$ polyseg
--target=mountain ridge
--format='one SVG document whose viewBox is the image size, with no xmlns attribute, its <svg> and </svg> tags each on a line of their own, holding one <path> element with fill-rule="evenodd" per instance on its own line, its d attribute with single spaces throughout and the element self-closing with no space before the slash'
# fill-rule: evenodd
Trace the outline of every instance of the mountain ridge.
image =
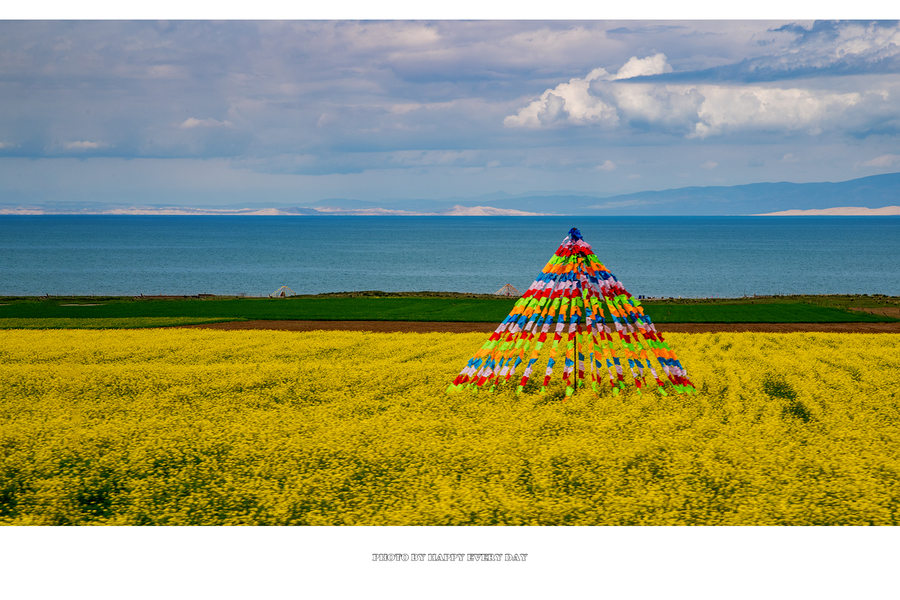
<svg viewBox="0 0 900 600">
<path fill-rule="evenodd" d="M 256 215 L 344 215 L 509 216 L 677 216 L 723 216 L 788 214 L 872 214 L 863 209 L 881 210 L 883 214 L 892 214 L 889 209 L 900 204 L 900 172 L 859 178 L 841 182 L 763 182 L 730 186 L 694 186 L 607 196 L 582 192 L 529 192 L 513 195 L 500 191 L 466 198 L 367 200 L 331 198 L 299 203 L 265 202 L 232 203 L 225 205 L 188 205 L 53 201 L 31 204 L 0 203 L 0 214 L 12 215 L 65 214 Z"/>
</svg>

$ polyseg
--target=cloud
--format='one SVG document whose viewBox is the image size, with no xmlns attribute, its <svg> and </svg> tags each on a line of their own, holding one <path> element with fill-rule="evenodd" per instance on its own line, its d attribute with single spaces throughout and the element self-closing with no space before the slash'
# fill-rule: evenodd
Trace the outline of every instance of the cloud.
<svg viewBox="0 0 900 600">
<path fill-rule="evenodd" d="M 643 25 L 639 27 L 619 27 L 605 31 L 610 35 L 624 35 L 647 34 L 655 35 L 671 31 L 682 32 L 688 28 L 684 25 L 677 25 L 652 24 L 648 25 Z"/>
<path fill-rule="evenodd" d="M 614 77 L 609 77 L 610 80 L 614 80 L 627 79 L 635 77 L 655 75 L 672 72 L 672 67 L 668 64 L 665 54 L 659 53 L 652 56 L 648 56 L 642 59 L 633 56 L 626 64 L 621 67 Z"/>
<path fill-rule="evenodd" d="M 574 78 L 551 89 L 546 90 L 537 100 L 518 110 L 517 114 L 508 116 L 503 120 L 506 127 L 525 127 L 536 128 L 564 121 L 574 124 L 605 123 L 612 125 L 618 121 L 615 108 L 605 103 L 597 96 L 591 93 L 591 83 L 595 81 L 612 81 L 668 72 L 673 70 L 662 53 L 640 59 L 633 57 L 620 68 L 616 74 L 610 74 L 603 68 L 595 68 L 583 78 Z"/>
<path fill-rule="evenodd" d="M 869 160 L 859 163 L 860 166 L 867 167 L 891 167 L 895 162 L 900 163 L 900 155 L 886 154 Z"/>
<path fill-rule="evenodd" d="M 768 88 L 756 86 L 697 86 L 696 91 L 704 97 L 698 113 L 698 120 L 690 137 L 704 137 L 722 134 L 731 129 L 751 129 L 793 131 L 803 130 L 813 134 L 821 133 L 824 127 L 836 127 L 843 111 L 863 101 L 860 93 L 848 93 L 844 94 L 797 88 Z"/>
<path fill-rule="evenodd" d="M 617 120 L 614 108 L 605 104 L 589 92 L 590 82 L 600 69 L 594 71 L 583 79 L 573 78 L 567 83 L 560 84 L 551 90 L 546 90 L 539 99 L 518 110 L 516 115 L 507 116 L 504 120 L 505 127 L 522 127 L 537 128 L 563 121 L 576 124 L 603 123 L 614 124 Z"/>
<path fill-rule="evenodd" d="M 422 107 L 423 105 L 419 103 L 404 103 L 400 104 L 395 104 L 389 107 L 389 111 L 394 114 L 402 115 L 418 109 Z"/>
<path fill-rule="evenodd" d="M 169 65 L 152 65 L 147 70 L 147 76 L 151 78 L 174 79 L 185 79 L 189 76 L 189 72 L 187 68 L 183 66 Z"/>
<path fill-rule="evenodd" d="M 63 148 L 67 150 L 90 150 L 102 148 L 108 146 L 108 144 L 100 142 L 82 141 L 75 141 L 73 142 L 67 142 L 62 144 Z"/>
<path fill-rule="evenodd" d="M 662 130 L 675 134 L 685 135 L 693 132 L 701 119 L 700 114 L 703 109 L 704 97 L 698 90 L 686 87 L 679 88 L 648 84 L 630 84 L 607 82 L 598 82 L 591 86 L 591 91 L 606 102 L 617 117 L 618 121 L 624 126 L 642 129 L 653 129 Z"/>
<path fill-rule="evenodd" d="M 856 21 L 852 22 L 818 21 L 808 28 L 794 25 L 782 26 L 780 30 L 789 31 L 797 36 L 789 50 L 756 61 L 762 64 L 782 63 L 781 69 L 788 71 L 825 71 L 849 73 L 878 72 L 898 72 L 900 68 L 900 25 L 895 21 Z"/>
<path fill-rule="evenodd" d="M 787 153 L 782 157 L 781 162 L 788 163 L 794 163 L 798 162 L 799 159 L 792 153 Z"/>
<path fill-rule="evenodd" d="M 452 165 L 460 165 L 465 164 L 470 166 L 480 153 L 476 151 L 404 151 L 392 153 L 391 157 L 391 161 L 398 164 L 406 166 Z"/>
<path fill-rule="evenodd" d="M 751 83 L 806 77 L 900 72 L 900 27 L 896 21 L 818 21 L 807 27 L 793 23 L 771 28 L 757 40 L 764 48 L 771 40 L 764 39 L 770 36 L 787 36 L 788 44 L 778 44 L 771 52 L 703 69 L 663 74 L 653 77 L 658 81 L 725 81 Z"/>
<path fill-rule="evenodd" d="M 0 149 L 8 148 L 12 148 L 16 146 L 17 145 L 10 142 L 0 142 Z"/>
<path fill-rule="evenodd" d="M 649 186 L 661 189 L 688 171 L 684 184 L 706 184 L 711 173 L 697 166 L 711 157 L 739 179 L 737 165 L 765 156 L 765 166 L 751 177 L 802 180 L 852 178 L 861 161 L 896 151 L 900 125 L 900 69 L 896 69 L 897 23 L 806 23 L 698 20 L 673 22 L 533 21 L 285 21 L 176 21 L 0 22 L 0 77 L 4 101 L 0 129 L 3 159 L 47 159 L 80 164 L 110 159 L 224 159 L 237 171 L 290 174 L 280 180 L 331 181 L 338 191 L 344 174 L 379 184 L 358 184 L 359 194 L 439 193 L 444 189 L 468 187 L 479 193 L 528 185 L 587 190 L 601 177 L 608 188 L 623 192 Z M 462 177 L 462 169 L 495 165 L 477 177 Z M 795 164 L 777 160 L 788 152 L 804 158 Z M 626 179 L 640 163 L 643 180 Z M 78 141 L 99 145 L 65 148 L 64 144 Z"/>
<path fill-rule="evenodd" d="M 658 54 L 642 59 L 632 58 L 613 76 L 601 68 L 594 69 L 584 79 L 576 78 L 545 91 L 540 97 L 504 120 L 506 127 L 544 128 L 550 126 L 596 126 L 640 129 L 699 139 L 746 130 L 804 132 L 815 135 L 829 129 L 843 127 L 843 113 L 866 100 L 873 107 L 888 107 L 888 93 L 880 91 L 865 95 L 857 92 L 841 93 L 824 90 L 743 85 L 677 85 L 633 82 L 634 78 L 671 71 L 664 55 Z"/>
<path fill-rule="evenodd" d="M 896 22 L 876 21 L 868 22 L 817 22 L 810 25 L 787 24 L 751 33 L 752 42 L 762 53 L 709 67 L 698 58 L 678 56 L 674 60 L 684 68 L 674 68 L 666 52 L 631 58 L 613 75 L 604 68 L 596 68 L 583 78 L 575 78 L 547 89 L 537 98 L 504 119 L 504 126 L 538 129 L 587 126 L 597 127 L 599 133 L 636 131 L 698 139 L 742 133 L 761 132 L 817 135 L 834 132 L 860 137 L 875 134 L 897 134 L 900 129 L 900 108 L 892 98 L 897 94 L 897 79 L 874 79 L 871 74 L 900 74 L 900 25 Z M 677 32 L 655 25 L 644 28 L 621 27 L 606 32 L 624 40 L 638 35 L 685 36 L 695 24 L 689 24 L 688 30 Z M 869 80 L 843 82 L 834 75 L 868 75 Z M 729 36 L 742 32 L 743 24 L 729 23 L 730 30 L 717 32 Z M 793 84 L 774 84 L 784 79 L 796 79 Z M 823 81 L 809 79 L 816 76 L 831 78 Z M 751 53 L 749 39 L 743 53 Z M 550 95 L 563 99 L 562 105 Z"/>
<path fill-rule="evenodd" d="M 715 169 L 718 165 L 718 163 L 713 161 L 708 161 L 700 165 L 701 168 L 709 170 Z"/>
<path fill-rule="evenodd" d="M 178 127 L 181 129 L 204 128 L 219 128 L 223 127 L 227 128 L 232 127 L 232 123 L 226 120 L 224 121 L 219 121 L 211 118 L 203 119 L 198 119 L 191 117 L 182 122 Z"/>
<path fill-rule="evenodd" d="M 337 115 L 327 112 L 321 115 L 315 124 L 320 128 L 339 121 Z"/>
</svg>

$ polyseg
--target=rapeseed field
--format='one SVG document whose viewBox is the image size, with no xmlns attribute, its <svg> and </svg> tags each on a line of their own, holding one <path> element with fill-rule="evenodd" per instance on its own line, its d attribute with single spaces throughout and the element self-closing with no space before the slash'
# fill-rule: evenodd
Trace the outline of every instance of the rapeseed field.
<svg viewBox="0 0 900 600">
<path fill-rule="evenodd" d="M 0 523 L 18 525 L 237 525 L 827 525 L 900 524 L 900 336 L 883 334 L 667 334 L 699 394 L 661 396 L 652 391 L 595 394 L 584 388 L 565 401 L 561 381 L 544 396 L 510 390 L 479 394 L 443 392 L 485 335 L 181 330 L 0 330 Z"/>
</svg>

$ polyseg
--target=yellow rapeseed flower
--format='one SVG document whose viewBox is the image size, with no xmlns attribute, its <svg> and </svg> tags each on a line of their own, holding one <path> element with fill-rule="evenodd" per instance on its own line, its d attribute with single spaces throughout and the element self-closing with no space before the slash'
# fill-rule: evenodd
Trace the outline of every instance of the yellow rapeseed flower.
<svg viewBox="0 0 900 600">
<path fill-rule="evenodd" d="M 689 396 L 602 392 L 580 389 L 567 399 L 561 380 L 542 397 L 536 390 L 444 394 L 460 365 L 483 340 L 483 334 L 449 334 L 171 330 L 0 330 L 0 524 L 307 524 L 311 525 L 670 524 L 787 524 L 822 525 L 900 524 L 900 334 L 668 334 L 699 392 Z"/>
</svg>

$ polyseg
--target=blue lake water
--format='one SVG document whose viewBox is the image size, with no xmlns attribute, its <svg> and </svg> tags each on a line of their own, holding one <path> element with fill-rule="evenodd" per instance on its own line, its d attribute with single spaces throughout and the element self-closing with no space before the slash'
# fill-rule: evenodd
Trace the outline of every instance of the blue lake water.
<svg viewBox="0 0 900 600">
<path fill-rule="evenodd" d="M 734 297 L 757 294 L 831 294 L 844 293 L 900 295 L 900 217 L 259 217 L 101 216 L 0 216 L 0 295 L 268 294 L 285 285 L 302 294 L 360 290 L 494 292 L 508 282 L 523 291 L 535 278 L 572 227 L 578 227 L 599 258 L 632 294 L 653 296 Z"/>
</svg>

